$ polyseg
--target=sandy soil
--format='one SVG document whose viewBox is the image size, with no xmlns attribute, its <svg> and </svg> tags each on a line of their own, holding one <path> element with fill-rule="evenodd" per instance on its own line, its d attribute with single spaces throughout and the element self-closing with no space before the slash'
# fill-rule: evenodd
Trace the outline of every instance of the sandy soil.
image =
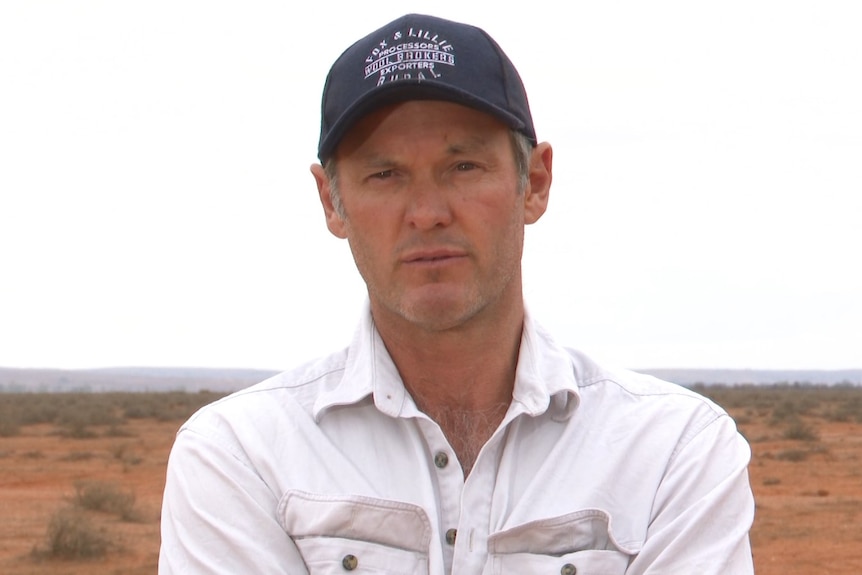
<svg viewBox="0 0 862 575">
<path fill-rule="evenodd" d="M 3 519 L 0 523 L 0 573 L 11 575 L 91 575 L 95 574 L 150 575 L 156 573 L 159 540 L 158 525 L 159 507 L 167 457 L 179 420 L 133 419 L 122 425 L 120 434 L 105 427 L 93 427 L 96 437 L 76 439 L 59 435 L 53 424 L 25 425 L 12 437 L 0 437 L 0 507 Z M 749 470 L 757 503 L 756 523 L 751 535 L 757 574 L 762 575 L 862 574 L 862 423 L 857 419 L 834 421 L 814 413 L 793 421 L 805 439 L 785 439 L 791 423 L 776 420 L 771 409 L 728 408 L 752 446 L 754 456 Z M 112 484 L 135 495 L 134 521 L 124 520 L 115 514 L 88 510 L 87 515 L 96 530 L 112 541 L 104 557 L 92 559 L 55 559 L 48 555 L 47 529 L 52 517 L 75 501 L 76 481 L 95 480 Z"/>
<path fill-rule="evenodd" d="M 58 436 L 53 425 L 25 426 L 18 437 L 0 438 L 0 504 L 4 518 L 0 525 L 0 573 L 11 575 L 86 575 L 99 574 L 148 575 L 156 573 L 159 538 L 159 507 L 167 458 L 178 423 L 149 420 L 133 420 L 123 427 L 130 437 L 102 437 L 75 439 Z M 110 513 L 86 512 L 96 530 L 102 531 L 113 544 L 104 557 L 95 559 L 57 560 L 47 556 L 47 529 L 52 517 L 62 509 L 70 507 L 76 496 L 76 482 L 93 480 L 105 482 L 135 495 L 134 507 L 137 517 L 132 521 L 126 521 Z"/>
<path fill-rule="evenodd" d="M 762 421 L 739 425 L 751 442 L 753 453 L 750 474 L 756 501 L 756 520 L 751 535 L 756 571 L 759 575 L 862 574 L 862 423 L 812 421 L 811 426 L 817 430 L 820 439 L 804 441 L 776 438 L 776 429 Z"/>
</svg>

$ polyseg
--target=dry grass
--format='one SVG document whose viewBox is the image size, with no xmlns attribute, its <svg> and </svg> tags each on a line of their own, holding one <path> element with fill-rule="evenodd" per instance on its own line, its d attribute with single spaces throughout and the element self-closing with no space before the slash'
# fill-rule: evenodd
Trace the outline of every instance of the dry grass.
<svg viewBox="0 0 862 575">
<path fill-rule="evenodd" d="M 46 540 L 46 545 L 44 549 L 34 548 L 34 557 L 39 558 L 46 556 L 56 559 L 83 559 L 101 557 L 105 555 L 114 545 L 105 529 L 97 527 L 80 509 L 71 507 L 58 510 L 51 518 L 47 529 Z"/>
<path fill-rule="evenodd" d="M 86 510 L 103 512 L 116 515 L 126 521 L 140 521 L 140 515 L 135 508 L 135 495 L 132 491 L 124 490 L 117 484 L 113 482 L 97 481 L 79 481 L 75 483 L 76 494 L 74 500 L 75 505 Z"/>
</svg>

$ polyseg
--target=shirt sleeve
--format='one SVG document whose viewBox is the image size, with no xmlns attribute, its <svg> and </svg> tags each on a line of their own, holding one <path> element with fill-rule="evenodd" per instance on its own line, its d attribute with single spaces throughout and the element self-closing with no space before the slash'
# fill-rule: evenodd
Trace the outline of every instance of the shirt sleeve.
<svg viewBox="0 0 862 575">
<path fill-rule="evenodd" d="M 697 573 L 701 575 L 749 575 L 754 573 L 749 534 L 754 516 L 754 502 L 747 471 L 751 453 L 749 445 L 738 432 L 732 418 L 723 414 L 698 433 L 673 456 L 655 498 L 651 520 L 643 547 L 626 571 L 627 575 L 682 573 Z"/>
<path fill-rule="evenodd" d="M 208 438 L 187 428 L 178 434 L 169 459 L 161 520 L 161 543 L 158 574 L 163 575 L 235 575 L 241 573 L 253 573 L 259 575 L 307 575 L 308 571 L 295 544 L 282 527 L 276 515 L 278 499 L 256 472 L 243 460 Z"/>
</svg>

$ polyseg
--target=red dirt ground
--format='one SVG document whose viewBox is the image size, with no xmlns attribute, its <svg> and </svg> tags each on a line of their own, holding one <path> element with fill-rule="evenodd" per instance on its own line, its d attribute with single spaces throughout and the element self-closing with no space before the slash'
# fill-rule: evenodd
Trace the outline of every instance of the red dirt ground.
<svg viewBox="0 0 862 575">
<path fill-rule="evenodd" d="M 124 436 L 106 436 L 107 428 L 93 427 L 97 437 L 81 439 L 64 438 L 53 424 L 24 425 L 16 435 L 0 438 L 0 504 L 3 520 L 0 524 L 0 573 L 8 575 L 151 575 L 157 572 L 159 506 L 167 457 L 179 421 L 136 419 L 123 424 Z M 802 416 L 803 425 L 815 434 L 807 439 L 783 439 L 785 427 L 776 423 L 768 410 L 753 414 L 753 409 L 730 409 L 752 446 L 751 480 L 757 503 L 757 516 L 751 535 L 757 575 L 862 574 L 862 424 L 856 420 L 849 422 L 834 421 L 818 416 Z M 113 545 L 103 558 L 64 560 L 47 557 L 47 525 L 57 511 L 70 505 L 75 495 L 75 482 L 83 480 L 107 481 L 135 494 L 138 521 L 129 522 L 103 512 L 87 512 L 94 524 L 111 538 Z"/>
</svg>

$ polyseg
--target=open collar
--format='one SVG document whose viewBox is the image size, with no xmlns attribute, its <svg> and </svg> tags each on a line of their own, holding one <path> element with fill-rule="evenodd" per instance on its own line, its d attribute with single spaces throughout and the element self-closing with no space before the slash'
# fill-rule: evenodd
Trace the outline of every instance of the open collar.
<svg viewBox="0 0 862 575">
<path fill-rule="evenodd" d="M 314 405 L 314 417 L 317 422 L 330 407 L 355 404 L 371 396 L 377 409 L 392 417 L 413 417 L 420 414 L 402 381 L 399 372 L 374 324 L 367 302 L 349 348 L 342 377 L 320 393 Z M 507 419 L 523 413 L 536 417 L 550 409 L 555 420 L 569 419 L 579 403 L 577 378 L 571 356 L 552 339 L 527 313 L 525 319 L 518 359 L 512 404 L 507 415 Z"/>
</svg>

